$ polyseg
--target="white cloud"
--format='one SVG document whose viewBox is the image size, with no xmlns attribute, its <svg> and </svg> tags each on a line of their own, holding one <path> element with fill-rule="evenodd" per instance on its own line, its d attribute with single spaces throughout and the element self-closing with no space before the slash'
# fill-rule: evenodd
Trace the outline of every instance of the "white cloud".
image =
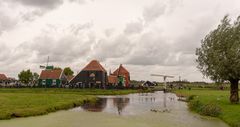
<svg viewBox="0 0 240 127">
<path fill-rule="evenodd" d="M 76 0 L 41 0 L 22 0 L 18 1 L 12 0 L 9 2 L 0 2 L 0 34 L 0 60 L 0 65 L 5 68 L 0 68 L 0 72 L 16 77 L 19 71 L 30 68 L 35 71 L 40 71 L 38 68 L 40 64 L 45 64 L 47 56 L 50 56 L 50 63 L 60 67 L 69 66 L 78 72 L 90 59 L 99 59 L 107 70 L 114 69 L 122 62 L 130 71 L 133 79 L 158 80 L 150 76 L 151 73 L 155 73 L 180 75 L 185 79 L 192 80 L 202 80 L 202 74 L 196 69 L 195 56 L 195 50 L 200 44 L 200 40 L 211 30 L 216 27 L 223 16 L 228 13 L 233 17 L 239 16 L 240 8 L 239 10 L 240 2 L 236 0 L 229 1 L 225 0 L 215 0 L 211 1 L 205 0 L 198 1 L 180 0 L 124 0 L 114 1 L 110 0 L 102 1 Z"/>
<path fill-rule="evenodd" d="M 154 3 L 150 6 L 146 7 L 143 12 L 143 17 L 146 22 L 150 22 L 155 20 L 156 19 L 160 16 L 164 14 L 166 11 L 166 5 L 164 3 L 160 2 L 156 2 Z"/>
</svg>

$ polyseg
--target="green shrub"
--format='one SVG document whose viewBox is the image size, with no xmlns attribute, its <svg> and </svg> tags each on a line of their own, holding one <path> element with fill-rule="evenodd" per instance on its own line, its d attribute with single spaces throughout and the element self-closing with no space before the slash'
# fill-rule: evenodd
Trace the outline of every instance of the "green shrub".
<svg viewBox="0 0 240 127">
<path fill-rule="evenodd" d="M 190 110 L 194 111 L 201 114 L 202 115 L 216 117 L 220 115 L 222 111 L 220 106 L 216 105 L 218 104 L 212 103 L 204 104 L 202 103 L 198 100 L 192 100 L 190 101 L 189 101 L 188 105 Z"/>
<path fill-rule="evenodd" d="M 198 100 L 192 100 L 190 101 L 189 101 L 188 105 L 190 110 L 198 112 L 200 112 L 203 106 L 203 104 Z"/>
<path fill-rule="evenodd" d="M 197 96 L 195 95 L 191 95 L 187 97 L 187 102 L 191 101 L 192 100 Z"/>
<path fill-rule="evenodd" d="M 205 105 L 204 105 L 201 110 L 201 114 L 203 115 L 215 117 L 219 116 L 221 113 L 222 112 L 221 107 L 214 103 L 210 103 Z"/>
</svg>

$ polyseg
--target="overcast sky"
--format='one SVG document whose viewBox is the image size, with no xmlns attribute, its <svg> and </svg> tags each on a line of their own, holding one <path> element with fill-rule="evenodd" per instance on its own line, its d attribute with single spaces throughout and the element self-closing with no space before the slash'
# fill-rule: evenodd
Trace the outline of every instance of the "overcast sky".
<svg viewBox="0 0 240 127">
<path fill-rule="evenodd" d="M 40 73 L 39 65 L 45 65 L 49 55 L 50 59 L 50 64 L 56 66 L 64 67 L 69 66 L 74 70 L 75 74 L 81 70 L 90 60 L 95 59 L 99 60 L 106 69 L 114 71 L 121 63 L 131 72 L 131 79 L 142 80 L 151 80 L 162 81 L 162 79 L 150 76 L 151 73 L 162 74 L 167 74 L 176 76 L 174 80 L 178 80 L 178 76 L 191 81 L 209 81 L 196 69 L 195 54 L 195 49 L 200 46 L 201 39 L 219 24 L 224 15 L 229 14 L 231 18 L 235 19 L 240 13 L 240 0 L 7 0 L 0 2 L 0 73 L 4 73 L 10 77 L 16 77 L 19 72 L 24 69 L 31 69 L 32 71 Z"/>
</svg>

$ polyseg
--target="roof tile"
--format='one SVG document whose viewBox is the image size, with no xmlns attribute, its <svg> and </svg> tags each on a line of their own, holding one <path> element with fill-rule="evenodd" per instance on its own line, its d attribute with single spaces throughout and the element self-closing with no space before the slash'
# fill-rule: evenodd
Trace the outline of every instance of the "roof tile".
<svg viewBox="0 0 240 127">
<path fill-rule="evenodd" d="M 8 80 L 8 79 L 5 74 L 0 74 L 0 80 Z"/>
<path fill-rule="evenodd" d="M 96 60 L 92 60 L 84 69 L 83 67 L 83 71 L 101 71 L 106 72 L 106 71 L 103 66 L 99 63 L 100 62 Z"/>
<path fill-rule="evenodd" d="M 43 70 L 40 75 L 40 78 L 38 79 L 60 79 L 61 74 L 63 70 Z"/>
<path fill-rule="evenodd" d="M 122 66 L 122 63 L 117 70 L 116 68 L 116 70 L 112 73 L 115 75 L 122 75 L 129 74 L 128 70 Z"/>
</svg>

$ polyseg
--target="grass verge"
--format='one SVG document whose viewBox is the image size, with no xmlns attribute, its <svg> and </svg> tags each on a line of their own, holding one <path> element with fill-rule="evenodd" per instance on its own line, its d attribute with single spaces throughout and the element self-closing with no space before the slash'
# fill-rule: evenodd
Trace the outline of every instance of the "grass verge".
<svg viewBox="0 0 240 127">
<path fill-rule="evenodd" d="M 78 106 L 82 105 L 85 101 L 96 101 L 96 95 L 120 95 L 133 93 L 140 92 L 136 90 L 110 90 L 88 89 L 41 89 L 37 88 L 33 89 L 28 88 L 20 89 L 7 89 L 3 88 L 1 89 L 0 90 L 0 119 L 7 119 L 19 117 L 26 117 L 31 116 L 42 115 L 60 110 L 69 109 Z"/>
<path fill-rule="evenodd" d="M 188 103 L 189 109 L 202 115 L 217 117 L 221 119 L 233 127 L 240 127 L 240 104 L 231 104 L 229 101 L 229 91 L 212 90 L 206 89 L 194 89 L 190 90 L 176 90 L 175 93 L 179 96 L 184 96 L 190 98 L 191 98 Z"/>
</svg>

